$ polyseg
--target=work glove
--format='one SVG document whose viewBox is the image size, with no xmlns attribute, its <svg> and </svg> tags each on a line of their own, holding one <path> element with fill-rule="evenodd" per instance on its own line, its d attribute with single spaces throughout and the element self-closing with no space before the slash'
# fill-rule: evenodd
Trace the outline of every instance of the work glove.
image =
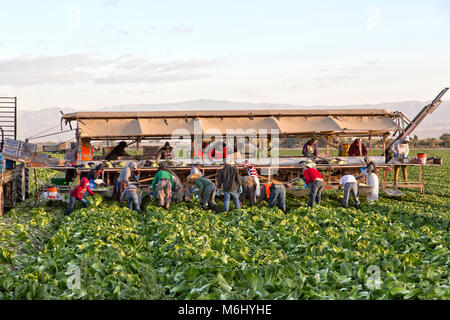
<svg viewBox="0 0 450 320">
<path fill-rule="evenodd" d="M 394 157 L 397 157 L 399 154 L 396 152 L 394 152 Z"/>
<path fill-rule="evenodd" d="M 133 178 L 135 181 L 138 181 L 139 179 L 137 175 L 134 175 Z"/>
<path fill-rule="evenodd" d="M 216 195 L 219 196 L 220 194 L 220 190 L 217 190 Z"/>
<path fill-rule="evenodd" d="M 239 188 L 239 193 L 242 193 L 243 191 L 243 189 L 241 185 Z"/>
<path fill-rule="evenodd" d="M 199 198 L 199 195 L 198 194 L 194 194 L 194 198 L 197 199 Z"/>
<path fill-rule="evenodd" d="M 309 186 L 310 188 L 310 185 L 304 184 L 304 189 L 308 188 Z"/>
<path fill-rule="evenodd" d="M 83 198 L 84 199 L 81 199 L 83 206 L 86 207 L 87 205 L 87 200 Z"/>
</svg>

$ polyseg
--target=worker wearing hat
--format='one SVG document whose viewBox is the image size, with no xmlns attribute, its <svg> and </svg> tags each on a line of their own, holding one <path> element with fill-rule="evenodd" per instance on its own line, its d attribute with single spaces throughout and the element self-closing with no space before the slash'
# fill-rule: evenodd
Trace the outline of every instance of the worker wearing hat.
<svg viewBox="0 0 450 320">
<path fill-rule="evenodd" d="M 109 161 L 110 160 L 118 160 L 120 156 L 127 156 L 129 155 L 125 152 L 125 148 L 128 146 L 126 142 L 125 141 L 121 141 L 117 146 L 112 149 L 108 155 L 106 155 L 105 159 Z"/>
<path fill-rule="evenodd" d="M 406 136 L 402 138 L 395 141 L 394 142 L 391 147 L 389 151 L 393 156 L 394 157 L 398 159 L 403 159 L 407 158 L 409 151 L 409 140 L 410 142 L 409 136 L 406 135 Z M 394 185 L 396 185 L 398 181 L 400 166 L 394 166 Z M 404 180 L 406 182 L 408 181 L 407 174 L 407 166 L 401 166 Z"/>
<path fill-rule="evenodd" d="M 315 167 L 315 163 L 313 161 L 309 161 L 305 162 L 305 168 L 303 171 L 303 175 L 305 183 L 305 187 L 310 187 L 310 199 L 308 205 L 309 207 L 313 208 L 315 202 L 320 205 L 322 189 L 323 189 L 323 182 L 324 184 L 323 178 L 319 171 Z"/>
<path fill-rule="evenodd" d="M 158 164 L 160 161 L 161 160 L 168 160 L 172 158 L 172 155 L 173 147 L 171 147 L 169 142 L 167 141 L 164 146 L 160 149 L 159 150 L 157 154 L 156 161 Z"/>
</svg>

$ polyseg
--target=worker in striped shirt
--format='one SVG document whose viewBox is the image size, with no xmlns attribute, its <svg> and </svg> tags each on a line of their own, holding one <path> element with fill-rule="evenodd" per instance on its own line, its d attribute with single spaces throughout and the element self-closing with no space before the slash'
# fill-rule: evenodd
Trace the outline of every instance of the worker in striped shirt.
<svg viewBox="0 0 450 320">
<path fill-rule="evenodd" d="M 258 173 L 254 165 L 252 164 L 247 160 L 246 160 L 243 165 L 244 168 L 247 169 L 248 175 L 252 177 L 253 177 L 255 184 L 255 193 L 256 199 L 258 199 L 260 195 L 260 182 Z"/>
</svg>

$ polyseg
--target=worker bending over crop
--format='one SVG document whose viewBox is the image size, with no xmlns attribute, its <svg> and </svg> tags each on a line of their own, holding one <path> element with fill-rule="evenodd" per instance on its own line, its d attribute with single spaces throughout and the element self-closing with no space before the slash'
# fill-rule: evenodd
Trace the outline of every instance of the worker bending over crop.
<svg viewBox="0 0 450 320">
<path fill-rule="evenodd" d="M 243 165 L 244 168 L 247 169 L 248 176 L 252 177 L 254 181 L 255 185 L 255 197 L 258 198 L 260 194 L 260 182 L 258 173 L 254 165 L 247 160 L 246 160 Z"/>
<path fill-rule="evenodd" d="M 120 198 L 120 203 L 123 203 L 124 200 L 126 200 L 128 204 L 128 208 L 132 211 L 133 209 L 139 213 L 140 213 L 140 204 L 141 206 L 142 197 L 139 191 L 140 191 L 136 185 L 131 183 L 128 181 L 122 180 L 121 185 L 122 183 L 122 190 Z"/>
<path fill-rule="evenodd" d="M 349 196 L 351 193 L 353 197 L 355 202 L 355 206 L 358 210 L 360 203 L 359 199 L 358 195 L 359 195 L 357 182 L 354 176 L 350 174 L 341 177 L 339 184 L 339 188 L 340 190 L 343 186 L 344 188 L 344 198 L 342 204 L 343 208 L 348 208 L 348 204 Z"/>
<path fill-rule="evenodd" d="M 303 171 L 304 180 L 305 182 L 305 187 L 310 187 L 310 199 L 308 205 L 309 207 L 313 208 L 315 202 L 320 205 L 322 189 L 323 189 L 323 178 L 319 171 L 315 168 L 315 164 L 311 161 L 306 163 L 306 167 Z"/>
<path fill-rule="evenodd" d="M 286 189 L 283 184 L 277 181 L 271 181 L 273 182 L 261 184 L 260 192 L 260 196 L 258 198 L 258 205 L 263 201 L 268 201 L 269 207 L 273 208 L 275 205 L 286 214 L 287 209 L 285 201 Z"/>
<path fill-rule="evenodd" d="M 76 200 L 80 200 L 85 208 L 87 206 L 87 202 L 85 198 L 84 198 L 86 191 L 90 196 L 94 196 L 94 194 L 89 187 L 89 180 L 85 177 L 84 176 L 81 180 L 80 184 L 75 187 L 70 194 L 70 200 L 69 205 L 66 210 L 66 215 L 70 214 L 75 206 Z"/>
<path fill-rule="evenodd" d="M 124 181 L 128 184 L 129 183 L 131 178 L 135 179 L 133 180 L 138 180 L 138 178 L 136 174 L 137 165 L 133 162 L 129 162 L 126 166 L 124 166 L 119 176 L 116 181 L 113 191 L 113 199 L 120 201 L 121 189 L 122 185 L 122 181 Z"/>
<path fill-rule="evenodd" d="M 242 193 L 240 193 L 240 201 L 242 206 L 247 198 L 248 198 L 251 206 L 255 205 L 257 200 L 260 196 L 256 197 L 256 190 L 261 188 L 259 183 L 257 188 L 256 185 L 254 178 L 250 176 L 242 176 L 241 179 Z"/>
<path fill-rule="evenodd" d="M 242 190 L 239 171 L 234 165 L 234 161 L 227 161 L 225 165 L 219 172 L 217 182 L 217 188 L 219 189 L 222 187 L 224 194 L 224 211 L 228 211 L 229 209 L 230 198 L 232 198 L 236 209 L 240 209 L 240 200 L 239 194 Z"/>
<path fill-rule="evenodd" d="M 166 208 L 164 209 L 169 209 L 171 201 L 172 193 L 173 180 L 171 172 L 165 170 L 164 165 L 160 165 L 157 172 L 154 177 L 152 183 L 152 189 L 153 195 L 157 194 L 160 204 L 160 206 Z"/>
<path fill-rule="evenodd" d="M 193 174 L 188 177 L 188 187 L 195 185 L 198 189 L 195 194 L 201 196 L 201 200 L 202 206 L 205 211 L 209 209 L 217 211 L 218 208 L 215 202 L 216 188 L 213 182 L 206 178 L 198 176 L 197 174 Z"/>
</svg>

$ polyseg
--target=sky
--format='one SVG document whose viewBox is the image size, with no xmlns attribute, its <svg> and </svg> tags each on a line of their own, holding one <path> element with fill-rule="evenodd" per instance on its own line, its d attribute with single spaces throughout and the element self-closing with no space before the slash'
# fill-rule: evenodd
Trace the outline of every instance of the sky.
<svg viewBox="0 0 450 320">
<path fill-rule="evenodd" d="M 207 99 L 261 103 L 285 103 L 308 106 L 325 105 L 373 104 L 409 100 L 432 100 L 439 91 L 450 84 L 450 0 L 328 1 L 283 0 L 273 1 L 157 0 L 43 0 L 39 1 L 0 0 L 0 96 L 18 96 L 19 108 L 33 110 L 51 107 L 61 107 L 78 109 L 140 103 L 165 103 Z"/>
</svg>

